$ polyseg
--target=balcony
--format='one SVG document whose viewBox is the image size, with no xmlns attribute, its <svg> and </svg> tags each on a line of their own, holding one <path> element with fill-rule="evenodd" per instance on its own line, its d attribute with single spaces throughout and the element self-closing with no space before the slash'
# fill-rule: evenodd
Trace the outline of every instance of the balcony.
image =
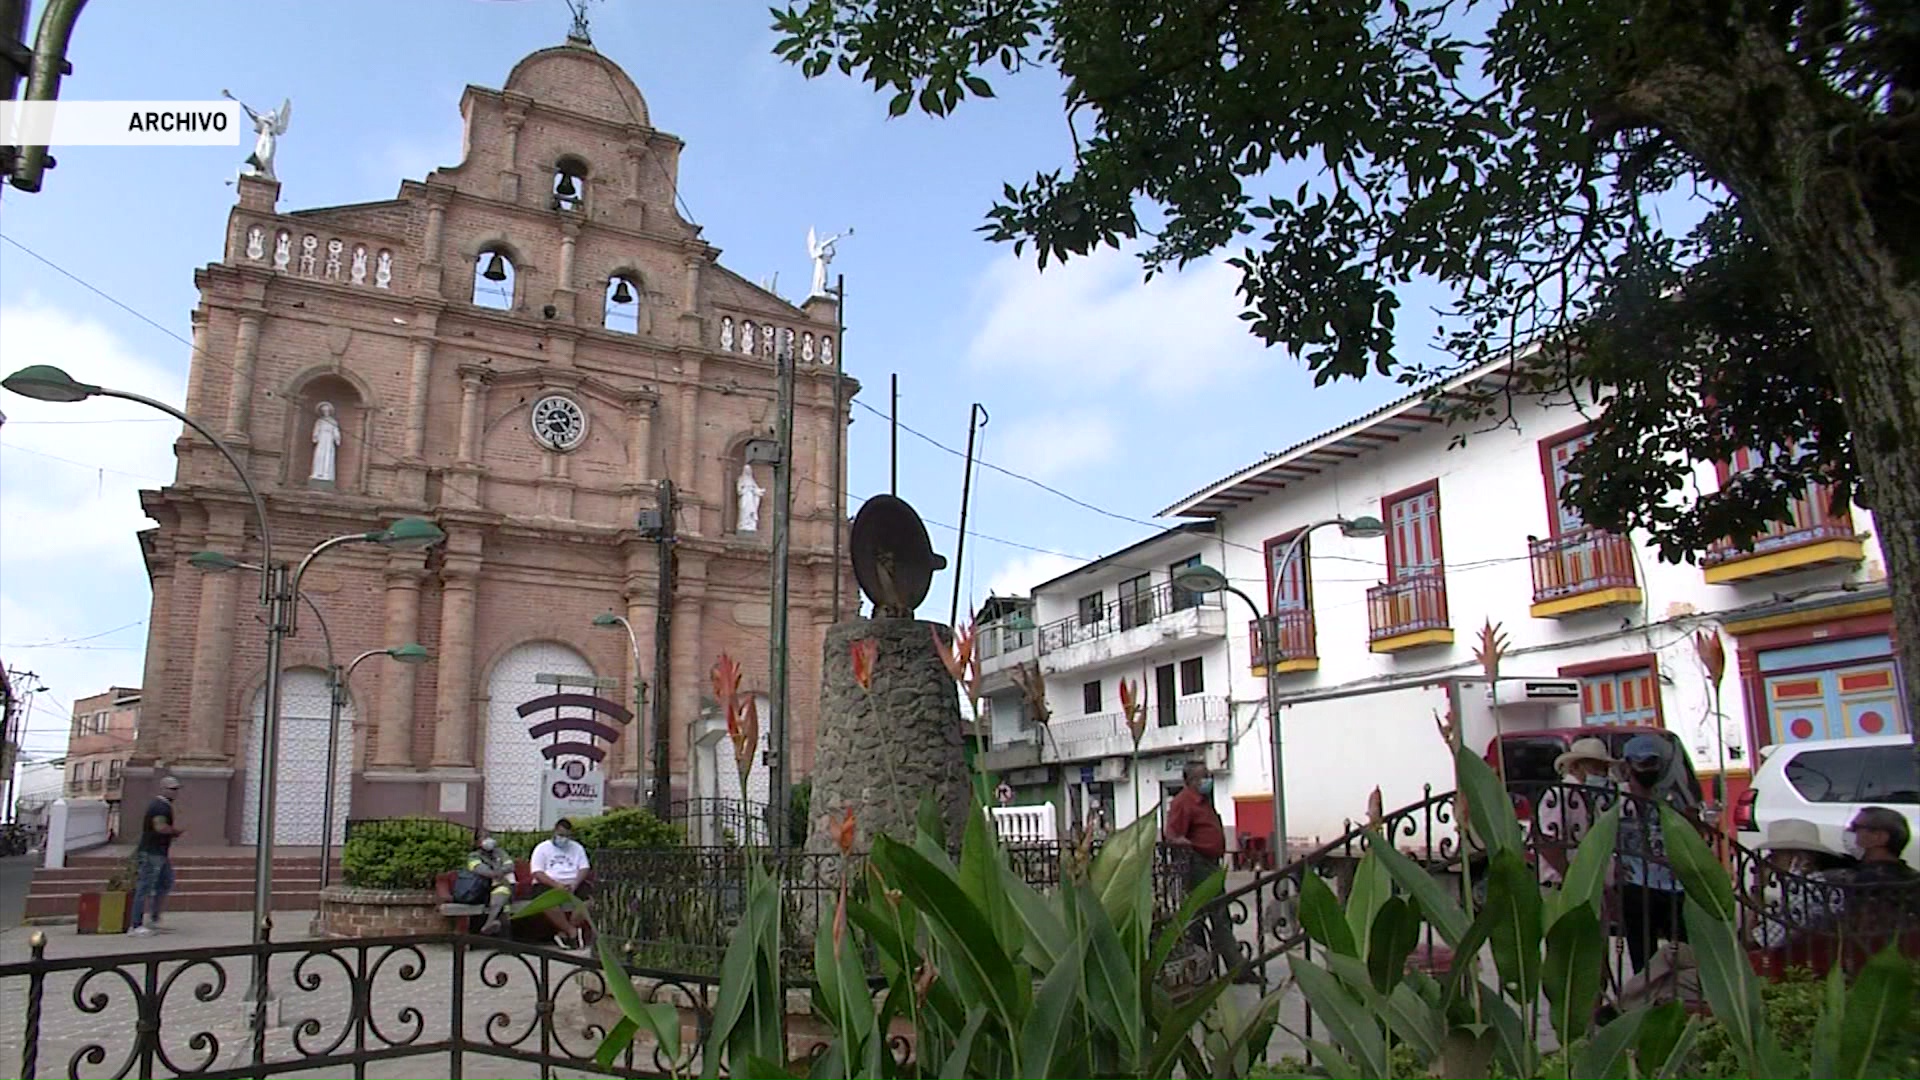
<svg viewBox="0 0 1920 1080">
<path fill-rule="evenodd" d="M 995 622 L 982 625 L 976 631 L 976 653 L 980 657 L 983 691 L 990 693 L 1014 686 L 1011 674 L 1016 667 L 1036 660 L 1035 642 L 1037 633 L 1030 622 L 1017 629 L 1006 622 Z"/>
<path fill-rule="evenodd" d="M 1149 707 L 1147 714 L 1148 724 L 1137 751 L 1142 755 L 1157 754 L 1226 742 L 1229 737 L 1229 709 L 1225 696 L 1197 695 L 1177 699 L 1173 713 L 1175 723 L 1161 727 L 1155 720 L 1160 710 Z M 1050 763 L 1130 756 L 1136 751 L 1123 712 L 1110 712 L 1052 722 L 1049 740 L 1042 743 L 1042 759 Z"/>
<path fill-rule="evenodd" d="M 1318 670 L 1318 664 L 1315 620 L 1311 609 L 1289 609 L 1279 614 L 1278 662 L 1275 666 L 1275 674 Z M 1260 630 L 1262 620 L 1256 619 L 1249 622 L 1251 672 L 1256 677 L 1265 677 L 1266 673 Z"/>
<path fill-rule="evenodd" d="M 1035 726 L 1026 726 L 1007 737 L 994 739 L 987 753 L 979 759 L 980 767 L 985 771 L 994 773 L 1037 766 L 1042 762 L 1041 750 L 1046 736 Z"/>
<path fill-rule="evenodd" d="M 1444 572 L 1437 569 L 1432 572 L 1375 586 L 1367 590 L 1371 652 L 1390 653 L 1421 647 L 1451 644 L 1455 638 L 1450 626 Z"/>
<path fill-rule="evenodd" d="M 1125 595 L 1106 604 L 1097 619 L 1078 614 L 1043 626 L 1038 629 L 1037 653 L 1044 673 L 1058 674 L 1130 658 L 1177 645 L 1226 637 L 1225 613 L 1216 596 L 1201 598 L 1165 584 L 1147 592 Z"/>
<path fill-rule="evenodd" d="M 1733 584 L 1822 566 L 1858 563 L 1866 557 L 1864 543 L 1847 512 L 1833 513 L 1828 509 L 1830 492 L 1817 484 L 1793 503 L 1791 521 L 1776 523 L 1754 537 L 1751 550 L 1741 550 L 1728 540 L 1715 544 L 1701 558 L 1704 580 L 1711 584 Z"/>
<path fill-rule="evenodd" d="M 1530 540 L 1529 549 L 1533 586 L 1532 616 L 1538 618 L 1559 618 L 1620 605 L 1637 605 L 1642 599 L 1631 542 L 1625 537 L 1596 529 L 1583 528 L 1554 537 Z"/>
</svg>

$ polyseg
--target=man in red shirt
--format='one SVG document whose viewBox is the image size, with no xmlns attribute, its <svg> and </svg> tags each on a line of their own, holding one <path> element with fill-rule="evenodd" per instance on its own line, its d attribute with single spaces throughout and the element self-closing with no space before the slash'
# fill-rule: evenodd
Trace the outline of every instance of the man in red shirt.
<svg viewBox="0 0 1920 1080">
<path fill-rule="evenodd" d="M 1191 761 L 1184 767 L 1184 787 L 1170 802 L 1163 839 L 1171 846 L 1182 850 L 1179 854 L 1185 857 L 1185 884 L 1190 893 L 1218 871 L 1226 846 L 1223 825 L 1211 801 L 1213 782 L 1205 763 Z M 1207 925 L 1205 931 L 1197 924 L 1190 929 L 1196 943 L 1209 947 L 1230 973 L 1240 961 L 1240 950 L 1234 939 L 1225 905 L 1210 905 L 1205 915 Z"/>
</svg>

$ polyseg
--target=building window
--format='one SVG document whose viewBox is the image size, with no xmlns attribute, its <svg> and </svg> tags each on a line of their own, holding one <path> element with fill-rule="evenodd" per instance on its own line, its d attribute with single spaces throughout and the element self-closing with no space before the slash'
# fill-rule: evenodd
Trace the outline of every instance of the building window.
<svg viewBox="0 0 1920 1080">
<path fill-rule="evenodd" d="M 474 306 L 496 310 L 511 310 L 514 305 L 516 270 L 514 264 L 504 251 L 496 247 L 482 250 L 475 260 L 471 299 Z"/>
<path fill-rule="evenodd" d="M 1101 622 L 1104 613 L 1103 592 L 1096 592 L 1081 598 L 1078 602 L 1078 622 L 1083 627 L 1093 627 Z"/>
<path fill-rule="evenodd" d="M 1277 656 L 1281 660 L 1317 657 L 1317 645 L 1311 601 L 1310 560 L 1310 540 L 1302 541 L 1289 560 L 1285 557 L 1297 532 L 1270 539 L 1266 542 L 1267 586 L 1278 621 Z M 1253 662 L 1258 667 L 1264 660 L 1257 620 L 1251 637 Z"/>
<path fill-rule="evenodd" d="M 1122 582 L 1119 589 L 1120 623 L 1123 631 L 1151 623 L 1156 618 L 1151 574 L 1143 574 Z"/>
<path fill-rule="evenodd" d="M 1787 519 L 1770 524 L 1753 536 L 1751 552 L 1740 550 L 1730 541 L 1723 541 L 1710 548 L 1702 557 L 1702 566 L 1708 568 L 1758 555 L 1835 540 L 1851 540 L 1856 535 L 1847 506 L 1833 507 L 1831 489 L 1819 484 L 1809 484 L 1803 493 L 1791 501 Z M 1732 454 L 1730 461 L 1715 465 L 1719 486 L 1724 490 L 1733 484 L 1739 475 L 1753 471 L 1766 462 L 1770 455 L 1744 448 Z M 1776 450 L 1771 457 L 1795 459 L 1808 452 L 1804 448 Z"/>
<path fill-rule="evenodd" d="M 1172 611 L 1180 611 L 1200 606 L 1206 600 L 1203 595 L 1186 590 L 1175 585 L 1171 585 L 1170 607 Z M 1199 553 L 1169 565 L 1169 582 L 1177 578 L 1180 573 L 1189 568 L 1202 565 L 1202 559 Z"/>
<path fill-rule="evenodd" d="M 1202 658 L 1195 657 L 1179 662 L 1179 687 L 1182 697 L 1204 693 L 1204 663 Z"/>
<path fill-rule="evenodd" d="M 1096 714 L 1102 711 L 1102 684 L 1098 681 L 1083 683 L 1083 713 L 1090 715 Z"/>
<path fill-rule="evenodd" d="M 1442 553 L 1438 488 L 1435 484 L 1388 502 L 1386 512 L 1389 529 L 1387 549 L 1389 581 L 1444 574 Z"/>
<path fill-rule="evenodd" d="M 630 335 L 638 333 L 640 308 L 639 301 L 640 290 L 636 280 L 625 271 L 610 277 L 605 296 L 605 310 L 603 325 L 607 330 Z"/>
<path fill-rule="evenodd" d="M 120 779 L 122 772 L 122 762 L 117 759 L 109 762 L 109 779 L 116 781 Z"/>
<path fill-rule="evenodd" d="M 1170 727 L 1178 724 L 1178 695 L 1176 689 L 1176 668 L 1172 663 L 1155 667 L 1155 704 L 1157 725 L 1161 727 Z"/>
<path fill-rule="evenodd" d="M 1586 527 L 1578 512 L 1564 503 L 1563 493 L 1571 478 L 1570 465 L 1575 456 L 1593 441 L 1593 432 L 1580 431 L 1574 434 L 1557 436 L 1543 443 L 1542 450 L 1543 467 L 1548 488 L 1549 516 L 1551 534 L 1556 537 L 1577 532 Z"/>
<path fill-rule="evenodd" d="M 101 779 L 103 762 L 95 759 L 89 766 L 89 780 L 97 780 Z"/>
<path fill-rule="evenodd" d="M 1585 675 L 1580 678 L 1583 723 L 1590 725 L 1622 725 L 1659 726 L 1659 687 L 1655 670 L 1649 666 L 1614 672 Z"/>
<path fill-rule="evenodd" d="M 1375 642 L 1424 631 L 1446 630 L 1449 626 L 1441 537 L 1440 501 L 1437 480 L 1384 500 L 1383 513 L 1388 528 L 1387 545 L 1388 581 L 1368 590 L 1370 637 Z"/>
<path fill-rule="evenodd" d="M 1860 736 L 1904 734 L 1908 729 L 1901 706 L 1899 682 L 1889 634 L 1825 641 L 1758 653 L 1769 742 L 1774 744 Z"/>
</svg>

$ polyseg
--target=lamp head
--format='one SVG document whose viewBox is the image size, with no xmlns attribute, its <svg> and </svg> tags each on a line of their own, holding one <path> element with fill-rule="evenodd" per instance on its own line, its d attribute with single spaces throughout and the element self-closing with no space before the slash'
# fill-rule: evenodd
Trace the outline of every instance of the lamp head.
<svg viewBox="0 0 1920 1080">
<path fill-rule="evenodd" d="M 1203 564 L 1197 564 L 1183 568 L 1172 576 L 1172 583 L 1175 587 L 1191 593 L 1202 594 L 1217 592 L 1225 588 L 1229 582 L 1226 576 L 1218 570 Z"/>
<path fill-rule="evenodd" d="M 1378 539 L 1385 536 L 1387 531 L 1385 526 L 1379 518 L 1364 515 L 1353 519 L 1343 519 L 1340 523 L 1342 534 L 1348 538 L 1359 539 Z"/>
<path fill-rule="evenodd" d="M 207 550 L 197 552 L 189 557 L 188 562 L 193 568 L 206 572 L 225 572 L 243 568 L 243 564 L 227 554 L 216 551 Z"/>
<path fill-rule="evenodd" d="M 433 658 L 430 652 L 418 643 L 409 642 L 386 650 L 387 655 L 398 662 L 413 665 L 426 663 Z"/>
<path fill-rule="evenodd" d="M 1026 632 L 1036 629 L 1035 623 L 1027 613 L 1019 612 L 1012 615 L 1002 624 L 1004 628 L 1016 632 Z"/>
<path fill-rule="evenodd" d="M 611 613 L 605 613 L 594 616 L 591 624 L 600 628 L 617 628 L 621 626 L 620 617 Z"/>
<path fill-rule="evenodd" d="M 62 369 L 51 365 L 30 365 L 1 380 L 0 385 L 13 392 L 35 400 L 59 403 L 67 403 L 85 400 L 99 391 L 99 387 L 78 382 Z"/>
<path fill-rule="evenodd" d="M 434 523 L 424 518 L 410 516 L 397 519 L 386 529 L 370 535 L 369 539 L 393 550 L 418 550 L 434 546 L 445 539 L 445 533 Z"/>
</svg>

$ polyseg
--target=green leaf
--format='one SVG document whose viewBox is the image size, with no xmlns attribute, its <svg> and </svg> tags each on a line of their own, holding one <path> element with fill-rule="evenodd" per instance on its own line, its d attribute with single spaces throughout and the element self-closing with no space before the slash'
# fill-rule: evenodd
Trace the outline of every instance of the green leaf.
<svg viewBox="0 0 1920 1080">
<path fill-rule="evenodd" d="M 1015 1063 L 1017 1075 L 1031 1077 L 1067 1076 L 1062 1059 L 1074 1033 L 1069 1012 L 1081 997 L 1083 971 L 1083 944 L 1077 943 L 1046 978 L 1034 998 L 1033 1008 L 1026 1018 L 1019 1035 L 1019 1053 Z"/>
<path fill-rule="evenodd" d="M 1539 995 L 1542 901 L 1537 881 L 1519 852 L 1504 849 L 1494 854 L 1488 866 L 1487 899 L 1481 918 L 1488 920 L 1488 939 L 1502 983 L 1519 1001 L 1532 1002 Z"/>
<path fill-rule="evenodd" d="M 1648 1010 L 1643 1008 L 1623 1013 L 1599 1029 L 1584 1045 L 1577 1045 L 1571 1059 L 1571 1075 L 1574 1080 L 1623 1080 L 1628 1074 L 1628 1055 L 1648 1016 Z"/>
<path fill-rule="evenodd" d="M 936 849 L 944 852 L 947 847 L 947 822 L 944 814 L 931 792 L 924 792 L 916 808 L 916 837 L 929 840 Z M 910 93 L 901 95 L 910 101 Z M 905 112 L 904 106 L 898 111 Z"/>
<path fill-rule="evenodd" d="M 905 114 L 912 105 L 913 95 L 911 90 L 903 90 L 896 94 L 889 103 L 888 112 L 890 117 L 898 117 Z"/>
<path fill-rule="evenodd" d="M 1191 1048 L 1191 1032 L 1225 991 L 1232 985 L 1229 980 L 1215 979 L 1196 995 L 1177 1008 L 1161 1022 L 1158 1035 L 1141 1075 L 1152 1077 L 1171 1076 L 1171 1064 L 1184 1048 Z"/>
<path fill-rule="evenodd" d="M 1125 931 L 1133 921 L 1142 895 L 1151 898 L 1149 874 L 1154 856 L 1157 838 L 1156 816 L 1148 813 L 1113 835 L 1093 860 L 1090 877 L 1095 894 L 1115 925 Z"/>
<path fill-rule="evenodd" d="M 1545 994 L 1551 1006 L 1551 1022 L 1562 1046 L 1569 1046 L 1586 1031 L 1603 985 L 1605 975 L 1606 945 L 1597 917 L 1588 907 L 1581 905 L 1564 914 L 1547 933 L 1543 980 Z"/>
<path fill-rule="evenodd" d="M 1560 887 L 1551 893 L 1547 918 L 1549 928 L 1575 906 L 1586 906 L 1597 916 L 1605 889 L 1606 872 L 1614 861 L 1621 810 L 1617 801 L 1593 821 L 1586 834 L 1579 842 Z"/>
<path fill-rule="evenodd" d="M 1315 873 L 1309 869 L 1302 872 L 1300 895 L 1300 913 L 1301 925 L 1309 937 L 1334 953 L 1350 957 L 1360 957 L 1352 931 L 1331 888 Z"/>
<path fill-rule="evenodd" d="M 1842 1055 L 1841 1027 L 1846 1011 L 1846 980 L 1843 966 L 1835 964 L 1825 981 L 1822 1008 L 1812 1033 L 1812 1076 L 1822 1078 L 1842 1076 L 1839 1063 Z"/>
<path fill-rule="evenodd" d="M 1686 1016 L 1683 1008 L 1675 1004 L 1671 1005 L 1681 1016 L 1683 1023 L 1664 1059 L 1647 1075 L 1658 1080 L 1678 1080 L 1689 1075 L 1695 1069 L 1691 1056 L 1702 1028 L 1699 1018 Z M 1656 1060 L 1653 1054 L 1642 1051 L 1638 1055 L 1644 1060 Z"/>
<path fill-rule="evenodd" d="M 1340 1050 L 1322 1041 L 1304 1038 L 1299 1041 L 1332 1080 L 1357 1080 L 1364 1075 Z"/>
<path fill-rule="evenodd" d="M 603 1069 L 610 1069 L 632 1043 L 639 1027 L 631 1017 L 623 1016 L 605 1036 L 596 1051 L 594 1061 Z"/>
<path fill-rule="evenodd" d="M 1895 945 L 1890 945 L 1869 960 L 1857 975 L 1846 1001 L 1836 1077 L 1864 1077 L 1875 1052 L 1883 1038 L 1898 1027 L 1906 1016 L 1913 994 L 1911 967 Z"/>
<path fill-rule="evenodd" d="M 746 1069 L 744 1075 L 756 1078 L 774 1078 L 774 1080 L 784 1080 L 794 1075 L 789 1069 L 762 1056 L 749 1054 L 745 1057 Z"/>
<path fill-rule="evenodd" d="M 1369 956 L 1369 935 L 1374 925 L 1377 914 L 1393 893 L 1392 877 L 1378 858 L 1370 852 L 1361 859 L 1356 869 L 1347 899 L 1346 916 L 1356 950 L 1353 955 L 1364 957 Z"/>
<path fill-rule="evenodd" d="M 1466 797 L 1473 834 L 1486 844 L 1491 854 L 1524 854 L 1523 838 L 1509 795 L 1493 769 L 1470 749 L 1462 746 L 1455 751 L 1455 764 L 1460 796 Z"/>
<path fill-rule="evenodd" d="M 1368 832 L 1368 852 L 1380 860 L 1399 887 L 1412 897 L 1423 917 L 1449 946 L 1457 951 L 1459 944 L 1469 931 L 1471 922 L 1455 898 L 1445 891 L 1426 870 L 1392 848 L 1377 833 Z"/>
<path fill-rule="evenodd" d="M 777 959 L 770 956 L 780 900 L 778 888 L 755 861 L 749 861 L 749 882 L 745 915 L 722 961 L 720 986 L 712 1025 L 705 1047 L 704 1071 L 710 1078 L 718 1075 L 722 1056 L 741 1061 L 753 1054 L 783 1058 L 780 1018 L 784 1013 L 784 996 L 779 987 Z"/>
<path fill-rule="evenodd" d="M 1732 883 L 1726 871 L 1690 821 L 1667 804 L 1661 802 L 1659 806 L 1661 835 L 1666 859 L 1683 885 L 1688 896 L 1715 919 L 1731 922 L 1737 915 Z"/>
<path fill-rule="evenodd" d="M 1366 961 L 1375 989 L 1384 994 L 1389 994 L 1404 976 L 1408 957 L 1417 946 L 1423 922 L 1416 907 L 1400 897 L 1389 897 L 1379 908 L 1370 930 Z"/>
<path fill-rule="evenodd" d="M 948 973 L 956 980 L 962 999 L 984 998 L 990 1001 L 998 1019 L 1010 1031 L 1014 1030 L 1013 1018 L 1021 1014 L 1027 991 L 1018 981 L 1010 959 L 1002 951 L 985 915 L 964 896 L 957 882 L 916 851 L 881 836 L 876 838 L 869 857 L 880 865 L 886 877 L 918 906 L 929 928 L 953 965 Z"/>
<path fill-rule="evenodd" d="M 1150 955 L 1141 973 L 1144 984 L 1150 984 L 1164 968 L 1168 958 L 1200 911 L 1224 891 L 1225 871 L 1217 871 L 1189 893 L 1173 920 L 1163 929 L 1154 941 Z"/>
<path fill-rule="evenodd" d="M 515 921 L 544 914 L 554 909 L 573 904 L 576 899 L 570 890 L 559 888 L 550 888 L 527 901 L 512 917 Z"/>
<path fill-rule="evenodd" d="M 969 1010 L 966 1022 L 947 1057 L 938 1075 L 942 1077 L 960 1077 L 975 1075 L 968 1072 L 967 1067 L 972 1055 L 973 1044 L 990 1013 L 984 1005 L 974 1005 Z"/>
<path fill-rule="evenodd" d="M 1021 875 L 1003 864 L 1001 875 L 1001 884 L 1014 916 L 1024 928 L 1023 955 L 1042 977 L 1049 972 L 1071 945 L 1072 935 L 1053 904 L 1025 881 Z"/>
<path fill-rule="evenodd" d="M 1503 1065 L 1511 1076 L 1528 1077 L 1537 1075 L 1539 1049 L 1512 1003 L 1505 998 L 1490 992 L 1480 995 L 1480 1010 L 1493 1037 L 1495 1056 Z"/>
<path fill-rule="evenodd" d="M 989 83 L 985 80 L 976 76 L 966 76 L 963 81 L 970 92 L 979 97 L 992 99 L 995 95 Z"/>
<path fill-rule="evenodd" d="M 1119 935 L 1102 906 L 1095 902 L 1086 886 L 1063 882 L 1059 888 L 1079 895 L 1076 906 L 1083 914 L 1086 969 L 1085 981 L 1087 1010 L 1118 1039 L 1124 1060 L 1136 1062 L 1142 1049 L 1141 979 L 1130 965 Z"/>
<path fill-rule="evenodd" d="M 1315 1018 L 1323 1023 L 1336 1044 L 1358 1064 L 1364 1077 L 1383 1077 L 1387 1075 L 1387 1050 L 1385 1040 L 1370 1011 L 1362 1004 L 1329 973 L 1301 956 L 1293 954 L 1288 960 L 1294 980 L 1313 1009 Z"/>
<path fill-rule="evenodd" d="M 620 957 L 607 937 L 597 937 L 596 942 L 603 978 L 624 1020 L 643 1026 L 658 1042 L 668 1060 L 678 1060 L 681 1050 L 680 1040 L 681 1026 L 678 1008 L 666 1002 L 645 1003 L 634 988 Z"/>
<path fill-rule="evenodd" d="M 1753 1076 L 1784 1076 L 1788 1070 L 1777 1067 L 1778 1052 L 1768 1031 L 1757 977 L 1746 953 L 1737 940 L 1732 923 L 1716 917 L 1689 895 L 1683 903 L 1683 916 L 1699 974 L 1702 993 L 1745 1069 Z"/>
<path fill-rule="evenodd" d="M 996 837 L 987 826 L 987 813 L 976 810 L 968 814 L 964 829 L 958 877 L 962 891 L 986 916 L 1003 951 L 1011 955 L 1020 952 L 1024 944 L 1023 925 L 1004 890 L 1004 880 L 1011 875 Z"/>
<path fill-rule="evenodd" d="M 1356 958 L 1325 952 L 1320 961 L 1366 1008 L 1382 1017 L 1395 1037 L 1410 1046 L 1424 1060 L 1431 1060 L 1439 1054 L 1445 1023 L 1436 1005 L 1423 1000 L 1411 984 L 1403 982 L 1390 994 L 1383 994 L 1375 988 L 1373 975 L 1367 963 Z"/>
</svg>

